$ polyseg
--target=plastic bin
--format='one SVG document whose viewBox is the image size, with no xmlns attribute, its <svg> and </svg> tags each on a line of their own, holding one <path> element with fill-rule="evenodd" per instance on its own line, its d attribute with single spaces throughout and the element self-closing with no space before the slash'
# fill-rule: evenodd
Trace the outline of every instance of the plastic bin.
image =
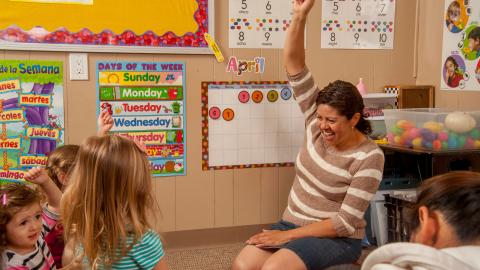
<svg viewBox="0 0 480 270">
<path fill-rule="evenodd" d="M 427 108 L 425 109 L 408 109 L 384 110 L 385 120 L 387 132 L 387 141 L 391 144 L 409 148 L 440 151 L 466 149 L 480 149 L 480 111 L 469 111 L 461 112 L 445 109 Z"/>
</svg>

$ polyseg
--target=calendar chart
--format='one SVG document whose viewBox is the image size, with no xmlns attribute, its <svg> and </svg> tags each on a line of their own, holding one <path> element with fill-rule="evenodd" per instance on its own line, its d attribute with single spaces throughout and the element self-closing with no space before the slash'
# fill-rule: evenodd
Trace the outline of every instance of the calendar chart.
<svg viewBox="0 0 480 270">
<path fill-rule="evenodd" d="M 304 139 L 305 122 L 304 117 L 293 97 L 292 91 L 287 82 L 253 82 L 249 83 L 219 82 L 202 82 L 202 116 L 203 120 L 202 131 L 202 166 L 203 170 L 219 169 L 285 166 L 292 166 Z"/>
<path fill-rule="evenodd" d="M 283 48 L 287 28 L 290 26 L 291 19 L 292 1 L 288 0 L 229 0 L 229 48 Z"/>
<path fill-rule="evenodd" d="M 394 39 L 395 13 L 395 0 L 322 0 L 321 41 L 321 48 L 342 49 L 393 49 Z"/>
</svg>

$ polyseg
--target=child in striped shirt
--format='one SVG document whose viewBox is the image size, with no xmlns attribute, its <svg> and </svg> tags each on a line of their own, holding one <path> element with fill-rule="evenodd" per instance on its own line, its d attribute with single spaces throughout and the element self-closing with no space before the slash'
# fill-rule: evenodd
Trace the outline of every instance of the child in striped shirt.
<svg viewBox="0 0 480 270">
<path fill-rule="evenodd" d="M 48 270 L 56 269 L 53 258 L 45 242 L 44 238 L 57 222 L 58 216 L 56 213 L 59 208 L 61 196 L 61 192 L 58 188 L 48 176 L 43 168 L 33 168 L 25 175 L 25 179 L 39 186 L 45 193 L 47 200 L 47 205 L 42 208 L 40 202 L 42 197 L 38 191 L 33 189 L 22 183 L 14 183 L 1 186 L 0 191 L 2 198 L 0 209 L 0 248 L 1 256 L 0 263 L 1 269 L 8 270 L 25 270 L 29 269 Z"/>
<path fill-rule="evenodd" d="M 114 135 L 89 137 L 80 147 L 75 164 L 70 173 L 68 182 L 61 205 L 63 218 L 63 222 L 67 243 L 63 257 L 63 266 L 72 268 L 95 269 L 146 269 L 167 270 L 161 239 L 151 226 L 155 203 L 152 194 L 152 180 L 150 174 L 150 167 L 146 157 L 145 150 L 129 139 Z"/>
</svg>

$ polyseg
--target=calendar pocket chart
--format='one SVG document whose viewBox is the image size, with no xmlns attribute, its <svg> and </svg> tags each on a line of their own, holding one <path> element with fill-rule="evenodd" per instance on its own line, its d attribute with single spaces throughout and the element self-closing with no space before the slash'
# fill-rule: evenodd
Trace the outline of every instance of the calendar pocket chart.
<svg viewBox="0 0 480 270">
<path fill-rule="evenodd" d="M 98 80 L 97 87 L 97 114 L 105 110 L 112 114 L 113 122 L 112 133 L 127 137 L 145 144 L 152 175 L 157 176 L 173 176 L 186 175 L 186 143 L 185 138 L 186 134 L 185 113 L 185 62 L 113 62 L 102 61 L 97 63 L 97 76 Z"/>
<path fill-rule="evenodd" d="M 293 97 L 291 88 L 287 82 L 202 82 L 202 89 L 202 166 L 203 170 L 260 167 L 292 166 L 304 139 L 305 122 L 304 117 Z"/>
<path fill-rule="evenodd" d="M 229 0 L 229 48 L 282 48 L 284 43 L 287 28 L 289 27 L 291 20 L 292 1 L 270 0 Z"/>
<path fill-rule="evenodd" d="M 321 39 L 321 48 L 342 49 L 393 49 L 394 39 L 395 13 L 395 0 L 322 0 L 322 6 Z"/>
</svg>

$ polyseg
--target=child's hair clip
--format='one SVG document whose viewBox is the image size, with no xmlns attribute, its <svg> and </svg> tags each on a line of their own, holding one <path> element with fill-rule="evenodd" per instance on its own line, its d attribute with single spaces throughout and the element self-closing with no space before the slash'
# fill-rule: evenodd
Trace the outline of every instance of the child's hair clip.
<svg viewBox="0 0 480 270">
<path fill-rule="evenodd" d="M 7 205 L 7 194 L 5 193 L 3 193 L 1 197 L 2 205 L 5 206 Z"/>
</svg>

